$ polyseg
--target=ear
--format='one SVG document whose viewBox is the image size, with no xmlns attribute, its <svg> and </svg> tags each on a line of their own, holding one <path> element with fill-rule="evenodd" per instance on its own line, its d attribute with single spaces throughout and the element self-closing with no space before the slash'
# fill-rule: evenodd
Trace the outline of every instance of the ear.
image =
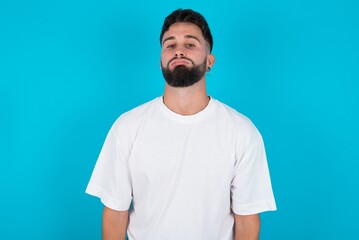
<svg viewBox="0 0 359 240">
<path fill-rule="evenodd" d="M 210 69 L 212 68 L 215 62 L 215 56 L 212 54 L 208 54 L 207 57 L 207 65 L 206 67 Z"/>
</svg>

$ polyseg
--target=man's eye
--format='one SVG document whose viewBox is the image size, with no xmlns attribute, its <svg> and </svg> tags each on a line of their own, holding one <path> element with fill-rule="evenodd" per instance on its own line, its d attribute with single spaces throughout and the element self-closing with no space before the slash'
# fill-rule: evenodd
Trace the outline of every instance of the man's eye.
<svg viewBox="0 0 359 240">
<path fill-rule="evenodd" d="M 187 46 L 185 47 L 191 48 L 195 47 L 195 45 L 190 43 L 185 45 Z"/>
<path fill-rule="evenodd" d="M 176 46 L 173 44 L 171 44 L 167 46 L 168 49 L 172 49 Z"/>
</svg>

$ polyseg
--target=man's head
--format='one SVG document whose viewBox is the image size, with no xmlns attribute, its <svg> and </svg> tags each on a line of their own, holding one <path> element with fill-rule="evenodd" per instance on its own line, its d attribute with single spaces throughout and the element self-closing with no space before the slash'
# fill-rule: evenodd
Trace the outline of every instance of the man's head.
<svg viewBox="0 0 359 240">
<path fill-rule="evenodd" d="M 203 16 L 201 14 L 190 9 L 179 9 L 174 11 L 169 15 L 165 18 L 164 22 L 160 36 L 160 43 L 162 46 L 163 37 L 164 33 L 168 31 L 171 26 L 175 23 L 191 23 L 195 25 L 200 28 L 203 36 L 207 43 L 209 48 L 209 52 L 211 52 L 213 48 L 213 38 L 209 27 L 207 22 Z"/>
<path fill-rule="evenodd" d="M 211 68 L 214 63 L 214 57 L 211 53 L 213 45 L 213 40 L 207 23 L 203 16 L 198 13 L 191 10 L 183 10 L 179 9 L 172 13 L 165 19 L 160 38 L 162 48 L 161 55 L 161 66 L 164 78 L 169 85 L 175 87 L 186 87 L 190 86 L 204 78 L 205 72 Z"/>
</svg>

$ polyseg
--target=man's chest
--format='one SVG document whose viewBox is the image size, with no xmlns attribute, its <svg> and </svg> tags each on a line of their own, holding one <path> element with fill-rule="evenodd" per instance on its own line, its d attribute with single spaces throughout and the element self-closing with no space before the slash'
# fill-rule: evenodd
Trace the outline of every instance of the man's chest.
<svg viewBox="0 0 359 240">
<path fill-rule="evenodd" d="M 176 127 L 164 124 L 164 125 L 151 128 L 146 128 L 141 131 L 133 145 L 130 158 L 130 168 L 135 190 L 140 188 L 142 193 L 144 188 L 151 190 L 152 188 L 161 189 L 176 188 L 189 190 L 203 188 L 210 185 L 214 192 L 225 187 L 229 187 L 233 172 L 235 154 L 233 150 L 233 143 L 230 137 L 214 126 L 209 125 L 181 126 Z"/>
</svg>

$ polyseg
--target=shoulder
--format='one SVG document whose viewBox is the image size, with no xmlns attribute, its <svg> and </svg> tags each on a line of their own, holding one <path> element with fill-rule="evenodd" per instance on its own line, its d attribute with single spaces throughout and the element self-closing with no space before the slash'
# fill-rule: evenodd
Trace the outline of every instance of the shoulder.
<svg viewBox="0 0 359 240">
<path fill-rule="evenodd" d="M 234 127 L 252 128 L 255 127 L 252 121 L 246 116 L 239 112 L 235 109 L 215 99 L 214 100 L 216 107 L 216 111 L 217 117 L 222 118 L 230 124 L 233 124 Z"/>
<path fill-rule="evenodd" d="M 128 131 L 134 128 L 137 128 L 143 121 L 146 118 L 156 109 L 157 109 L 158 101 L 160 101 L 160 97 L 157 97 L 157 98 L 142 104 L 120 115 L 114 123 L 112 127 L 113 130 L 117 132 L 119 131 L 123 132 L 124 131 Z"/>
<path fill-rule="evenodd" d="M 135 120 L 145 115 L 150 111 L 157 107 L 155 107 L 160 99 L 159 98 L 161 97 L 157 97 L 157 98 L 142 104 L 120 115 L 120 116 L 116 121 L 116 122 L 127 121 Z"/>
<path fill-rule="evenodd" d="M 239 112 L 235 109 L 219 101 L 214 99 L 216 106 L 216 118 L 220 119 L 220 121 L 224 123 L 221 124 L 226 124 L 226 127 L 230 129 L 238 138 L 242 139 L 246 139 L 250 141 L 257 141 L 262 138 L 260 133 L 255 125 L 250 118 Z"/>
</svg>

